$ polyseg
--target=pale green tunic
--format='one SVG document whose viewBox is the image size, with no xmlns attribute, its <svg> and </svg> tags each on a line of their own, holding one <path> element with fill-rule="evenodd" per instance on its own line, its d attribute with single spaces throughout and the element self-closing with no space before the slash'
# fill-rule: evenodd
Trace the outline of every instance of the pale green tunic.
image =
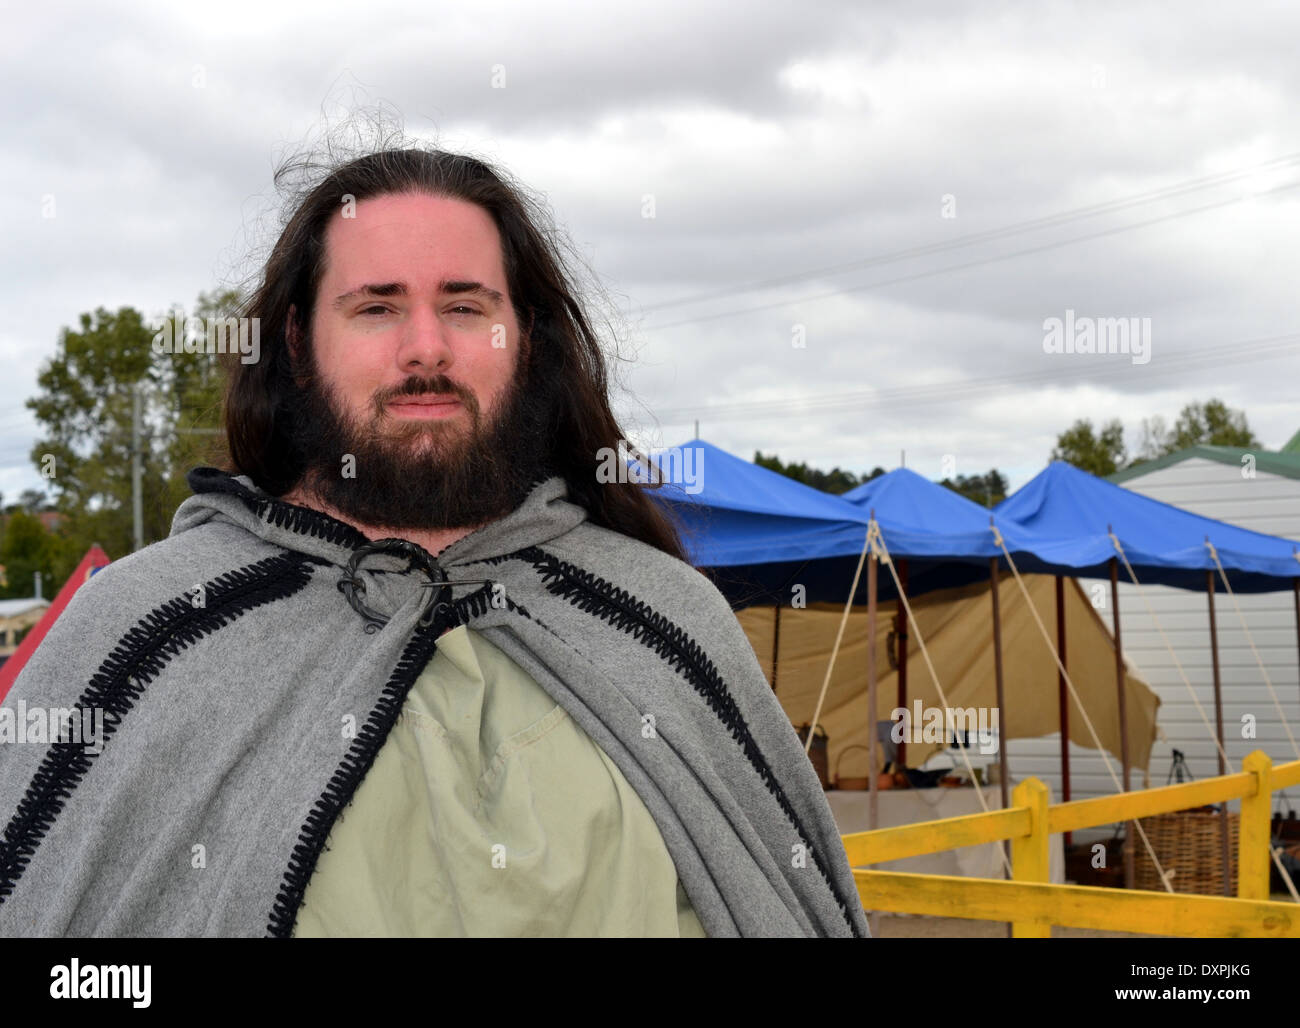
<svg viewBox="0 0 1300 1028">
<path fill-rule="evenodd" d="M 461 626 L 444 634 L 431 661 L 417 680 L 373 766 L 332 829 L 300 908 L 294 936 L 632 936 L 701 937 L 705 934 L 679 882 L 672 859 L 647 808 L 611 760 L 528 674 L 482 636 Z"/>
</svg>

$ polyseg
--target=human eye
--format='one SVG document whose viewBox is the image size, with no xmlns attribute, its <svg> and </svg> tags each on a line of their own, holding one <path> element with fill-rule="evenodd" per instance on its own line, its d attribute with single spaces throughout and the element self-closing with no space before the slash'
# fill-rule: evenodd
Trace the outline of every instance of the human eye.
<svg viewBox="0 0 1300 1028">
<path fill-rule="evenodd" d="M 378 316 L 389 312 L 391 309 L 383 305 L 373 304 L 363 308 L 358 311 L 359 314 L 370 316 Z"/>
</svg>

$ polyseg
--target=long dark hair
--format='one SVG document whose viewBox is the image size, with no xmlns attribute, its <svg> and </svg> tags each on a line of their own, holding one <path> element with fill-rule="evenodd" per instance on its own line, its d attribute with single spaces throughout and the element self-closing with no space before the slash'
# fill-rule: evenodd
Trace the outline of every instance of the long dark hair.
<svg viewBox="0 0 1300 1028">
<path fill-rule="evenodd" d="M 460 199 L 485 209 L 500 233 L 506 277 L 519 325 L 532 327 L 518 374 L 528 376 L 524 381 L 543 382 L 554 399 L 550 432 L 539 440 L 551 469 L 566 480 L 570 499 L 586 508 L 591 522 L 640 540 L 680 559 L 686 559 L 672 521 L 637 482 L 600 482 L 597 473 L 601 450 L 618 452 L 623 434 L 610 407 L 608 377 L 601 347 L 566 266 L 548 218 L 520 187 L 480 159 L 433 149 L 386 148 L 335 167 L 295 207 L 265 263 L 260 282 L 239 314 L 259 320 L 261 359 L 245 365 L 236 353 L 228 354 L 223 416 L 232 472 L 246 475 L 272 495 L 280 496 L 298 483 L 306 468 L 292 445 L 286 402 L 292 395 L 292 364 L 286 336 L 293 310 L 294 332 L 307 339 L 324 260 L 326 228 L 347 197 L 355 203 L 384 194 L 419 192 Z M 277 173 L 277 183 L 291 171 L 286 164 Z"/>
</svg>

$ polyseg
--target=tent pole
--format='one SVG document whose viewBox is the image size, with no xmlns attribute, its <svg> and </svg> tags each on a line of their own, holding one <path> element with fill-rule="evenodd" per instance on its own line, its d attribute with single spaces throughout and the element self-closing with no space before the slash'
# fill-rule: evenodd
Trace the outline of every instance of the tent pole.
<svg viewBox="0 0 1300 1028">
<path fill-rule="evenodd" d="M 998 758 L 1000 773 L 1000 796 L 1003 810 L 1010 808 L 1006 741 L 1008 737 L 1005 716 L 1005 707 L 999 587 L 999 571 L 997 558 L 990 558 L 990 565 L 996 697 L 998 718 L 997 724 L 998 738 Z M 1009 844 L 1005 841 L 1000 844 L 1009 865 Z M 971 783 L 977 788 L 981 788 L 980 783 Z M 1008 922 L 1008 933 L 1013 926 Z"/>
<path fill-rule="evenodd" d="M 1058 670 L 1058 701 L 1061 744 L 1061 760 L 1062 802 L 1069 802 L 1071 798 L 1069 750 L 1069 698 L 1063 669 L 1068 670 L 1064 600 L 1064 577 L 1058 574 L 1055 578 L 1055 588 L 1057 635 L 1057 649 L 1061 666 Z M 1072 832 L 1064 833 L 1063 845 L 1068 848 L 1072 843 Z"/>
<path fill-rule="evenodd" d="M 874 551 L 868 556 L 867 581 L 868 598 L 867 609 L 867 666 L 869 719 L 868 723 L 869 777 L 869 830 L 876 830 L 879 824 L 878 811 L 878 776 L 880 772 L 878 765 L 878 743 L 876 727 L 878 719 L 878 685 L 876 655 L 877 637 L 878 561 Z M 872 911 L 869 916 L 869 928 L 873 937 L 879 937 L 879 923 L 877 913 Z M 870 514 L 874 521 L 874 509 Z"/>
<path fill-rule="evenodd" d="M 1005 742 L 1008 738 L 1005 714 L 1005 705 L 999 587 L 999 571 L 997 558 L 990 558 L 990 566 L 992 589 L 993 628 L 996 698 L 998 710 L 999 763 L 1000 771 L 1000 790 L 1003 809 L 1009 808 L 1009 787 L 1007 757 Z"/>
<path fill-rule="evenodd" d="M 776 603 L 774 607 L 774 628 L 772 658 L 771 685 L 774 692 L 776 692 L 779 661 L 779 644 L 781 603 Z"/>
<path fill-rule="evenodd" d="M 1122 648 L 1118 594 L 1118 560 L 1113 556 L 1110 560 L 1110 574 L 1119 722 L 1121 742 L 1122 779 L 1124 792 L 1130 791 L 1130 772 L 1125 685 L 1125 673 Z M 1134 847 L 1134 822 L 1126 822 L 1123 852 L 1125 887 L 1132 890 L 1135 886 Z"/>
<path fill-rule="evenodd" d="M 897 707 L 904 710 L 908 710 L 907 683 L 908 629 L 906 611 L 900 595 L 897 605 L 896 619 L 897 629 Z M 901 558 L 896 561 L 901 591 L 906 592 L 908 585 L 908 559 Z M 903 740 L 897 747 L 899 768 L 907 767 L 906 745 L 907 733 L 903 733 Z"/>
<path fill-rule="evenodd" d="M 1003 809 L 1009 809 L 1007 758 L 1006 760 L 1006 732 L 1001 633 L 998 563 L 995 557 L 990 559 L 990 571 L 992 606 L 996 697 L 998 716 L 998 731 L 1001 804 Z M 1004 841 L 998 844 L 1002 848 L 1005 864 L 1010 867 L 1009 843 Z M 1014 938 L 1014 925 L 1009 921 L 1006 926 L 1007 938 Z M 983 788 L 979 782 L 973 782 L 972 786 L 977 789 Z M 969 744 L 969 735 L 966 741 Z"/>
<path fill-rule="evenodd" d="M 1214 572 L 1206 570 L 1206 578 L 1216 722 L 1216 734 L 1218 742 L 1218 767 L 1220 777 L 1227 773 L 1224 757 L 1224 736 L 1220 668 L 1214 596 L 1215 592 Z M 1222 804 L 1221 833 L 1222 888 L 1225 896 L 1232 896 L 1232 884 L 1230 874 L 1229 805 L 1226 801 Z"/>
<path fill-rule="evenodd" d="M 1297 638 L 1297 644 L 1298 652 L 1300 652 L 1300 578 L 1293 580 L 1294 597 L 1296 616 Z"/>
<path fill-rule="evenodd" d="M 868 644 L 867 663 L 869 727 L 868 741 L 869 759 L 869 828 L 874 831 L 878 826 L 878 788 L 877 777 L 880 771 L 878 764 L 878 744 L 876 727 L 878 719 L 878 687 L 876 657 L 877 617 L 877 559 L 873 553 L 868 559 L 868 579 L 867 640 Z"/>
</svg>

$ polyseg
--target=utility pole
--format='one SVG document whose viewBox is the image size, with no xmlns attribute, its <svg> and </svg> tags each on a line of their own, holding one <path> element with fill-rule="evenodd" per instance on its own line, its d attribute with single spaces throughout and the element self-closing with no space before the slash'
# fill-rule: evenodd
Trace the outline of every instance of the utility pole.
<svg viewBox="0 0 1300 1028">
<path fill-rule="evenodd" d="M 40 571 L 34 571 L 34 591 L 35 599 L 39 600 L 43 599 L 42 590 L 42 575 Z"/>
<path fill-rule="evenodd" d="M 141 404 L 141 382 L 136 382 L 133 387 L 132 428 L 132 477 L 134 550 L 138 551 L 143 548 L 142 495 L 141 426 L 142 419 Z"/>
</svg>

